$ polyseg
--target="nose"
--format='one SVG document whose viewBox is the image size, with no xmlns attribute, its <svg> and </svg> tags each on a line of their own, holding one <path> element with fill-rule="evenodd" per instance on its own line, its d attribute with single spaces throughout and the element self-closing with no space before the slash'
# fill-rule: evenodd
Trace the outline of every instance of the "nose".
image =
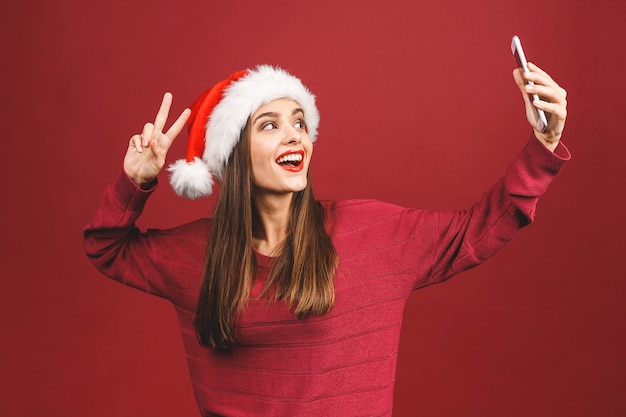
<svg viewBox="0 0 626 417">
<path fill-rule="evenodd" d="M 284 142 L 287 143 L 291 145 L 295 145 L 299 144 L 302 140 L 301 132 L 298 129 L 291 125 L 286 125 L 288 126 L 286 129 Z"/>
</svg>

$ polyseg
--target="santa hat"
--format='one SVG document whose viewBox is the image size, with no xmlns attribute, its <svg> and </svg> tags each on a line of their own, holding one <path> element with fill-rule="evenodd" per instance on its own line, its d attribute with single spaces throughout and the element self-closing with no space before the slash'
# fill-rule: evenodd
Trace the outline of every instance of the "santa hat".
<svg viewBox="0 0 626 417">
<path fill-rule="evenodd" d="M 315 103 L 315 96 L 304 86 L 300 80 L 282 69 L 262 64 L 253 69 L 238 71 L 200 95 L 190 108 L 192 112 L 188 121 L 189 130 L 186 159 L 176 161 L 167 169 L 171 174 L 170 182 L 177 195 L 192 199 L 211 195 L 215 178 L 221 180 L 223 170 L 250 117 L 259 107 L 276 99 L 286 98 L 296 101 L 302 108 L 309 137 L 315 142 L 319 123 L 319 113 Z"/>
</svg>

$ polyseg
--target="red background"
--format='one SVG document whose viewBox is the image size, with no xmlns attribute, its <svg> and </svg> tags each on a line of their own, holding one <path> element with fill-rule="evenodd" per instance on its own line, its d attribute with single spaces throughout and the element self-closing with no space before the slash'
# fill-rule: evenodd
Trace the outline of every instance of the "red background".
<svg viewBox="0 0 626 417">
<path fill-rule="evenodd" d="M 564 139 L 575 156 L 540 203 L 537 222 L 489 262 L 446 283 L 414 293 L 407 306 L 398 365 L 394 416 L 623 416 L 626 412 L 625 274 L 621 269 L 625 236 L 623 155 L 625 102 L 624 59 L 626 3 L 617 1 L 572 2 L 568 0 L 286 1 L 160 1 L 4 0 L 0 6 L 2 136 L 0 174 L 1 215 L 0 348 L 0 416 L 197 416 L 174 312 L 168 303 L 102 278 L 82 254 L 81 230 L 95 210 L 102 188 L 118 174 L 128 138 L 153 118 L 164 90 L 173 91 L 177 114 L 204 89 L 233 71 L 262 62 L 281 65 L 300 77 L 317 95 L 322 118 L 313 169 L 318 198 L 372 197 L 408 206 L 448 209 L 466 206 L 496 180 L 528 137 L 522 102 L 510 73 L 514 65 L 509 46 L 512 34 L 520 35 L 530 59 L 549 71 L 569 92 L 569 116 Z M 140 224 L 166 228 L 207 214 L 213 199 L 190 202 L 176 198 L 164 180 Z M 175 143 L 169 160 L 183 156 L 184 138 Z"/>
</svg>

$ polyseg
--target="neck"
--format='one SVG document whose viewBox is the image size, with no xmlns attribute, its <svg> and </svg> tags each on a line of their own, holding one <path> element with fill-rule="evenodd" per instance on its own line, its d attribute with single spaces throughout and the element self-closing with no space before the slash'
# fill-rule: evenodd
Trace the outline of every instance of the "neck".
<svg viewBox="0 0 626 417">
<path fill-rule="evenodd" d="M 254 196 L 254 200 L 259 222 L 255 226 L 253 233 L 253 246 L 255 250 L 265 255 L 273 255 L 276 249 L 278 249 L 286 237 L 291 214 L 291 205 L 293 197 L 293 193 L 285 194 L 259 194 Z"/>
</svg>

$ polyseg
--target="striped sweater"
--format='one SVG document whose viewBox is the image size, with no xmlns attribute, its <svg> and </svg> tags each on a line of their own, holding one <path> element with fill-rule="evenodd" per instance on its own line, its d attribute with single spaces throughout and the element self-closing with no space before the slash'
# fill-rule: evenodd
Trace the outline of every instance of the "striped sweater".
<svg viewBox="0 0 626 417">
<path fill-rule="evenodd" d="M 525 148 L 509 166 L 504 177 L 468 209 L 448 212 L 408 209 L 376 201 L 357 200 L 323 203 L 327 214 L 329 232 L 340 260 L 334 283 L 336 298 L 332 312 L 299 320 L 285 304 L 255 298 L 260 292 L 273 260 L 257 253 L 260 269 L 248 305 L 236 328 L 237 345 L 230 352 L 221 352 L 200 346 L 195 335 L 193 316 L 200 286 L 203 262 L 212 220 L 202 219 L 168 230 L 139 231 L 134 224 L 153 190 L 140 190 L 123 174 L 106 189 L 96 214 L 84 231 L 86 253 L 101 272 L 132 287 L 170 300 L 177 313 L 196 400 L 203 416 L 391 416 L 395 371 L 403 308 L 411 291 L 442 281 L 489 258 L 521 228 L 532 221 L 537 200 L 570 155 L 562 144 L 553 155 L 532 137 Z"/>
</svg>

